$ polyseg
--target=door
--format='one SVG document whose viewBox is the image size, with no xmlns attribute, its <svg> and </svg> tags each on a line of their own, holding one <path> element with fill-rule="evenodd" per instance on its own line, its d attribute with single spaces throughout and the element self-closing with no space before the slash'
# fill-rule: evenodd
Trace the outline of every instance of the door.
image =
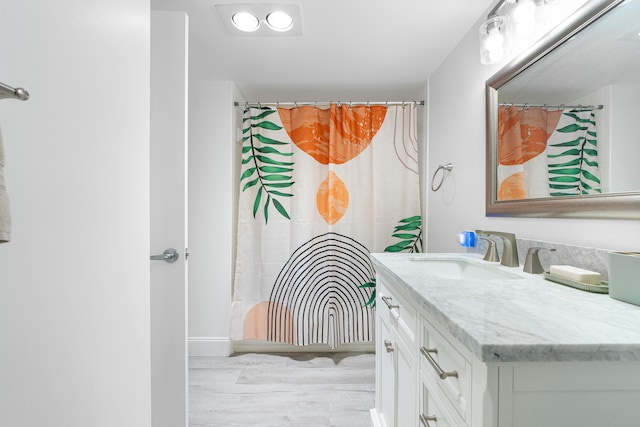
<svg viewBox="0 0 640 427">
<path fill-rule="evenodd" d="M 186 162 L 187 156 L 187 39 L 188 21 L 185 13 L 153 11 L 151 15 L 151 166 L 150 211 L 151 219 L 150 255 L 161 255 L 166 249 L 173 248 L 179 253 L 177 261 L 170 263 L 159 260 L 150 260 L 151 284 L 151 407 L 153 427 L 186 427 L 188 418 L 187 387 L 187 259 L 185 255 L 187 244 Z"/>
</svg>

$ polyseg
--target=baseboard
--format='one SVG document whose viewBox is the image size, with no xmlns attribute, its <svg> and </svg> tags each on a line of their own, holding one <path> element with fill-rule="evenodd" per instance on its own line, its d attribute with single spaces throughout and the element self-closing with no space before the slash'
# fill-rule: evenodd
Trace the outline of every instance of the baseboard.
<svg viewBox="0 0 640 427">
<path fill-rule="evenodd" d="M 248 353 L 252 352 L 259 353 L 280 353 L 315 352 L 375 352 L 374 343 L 370 342 L 362 343 L 350 343 L 341 345 L 333 349 L 325 344 L 316 344 L 301 346 L 265 341 L 251 340 L 243 340 L 239 341 L 232 341 L 232 349 L 234 353 Z"/>
<path fill-rule="evenodd" d="M 232 347 L 231 340 L 227 337 L 188 337 L 188 348 L 189 356 L 229 356 L 232 352 Z"/>
</svg>

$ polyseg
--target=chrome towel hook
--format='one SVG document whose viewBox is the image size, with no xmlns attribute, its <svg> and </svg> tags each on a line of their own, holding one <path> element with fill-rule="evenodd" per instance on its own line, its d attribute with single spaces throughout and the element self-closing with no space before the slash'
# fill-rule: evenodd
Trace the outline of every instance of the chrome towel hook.
<svg viewBox="0 0 640 427">
<path fill-rule="evenodd" d="M 445 171 L 451 172 L 452 168 L 453 168 L 452 163 L 450 163 L 443 165 L 439 165 L 434 174 L 432 178 L 431 184 L 431 188 L 434 192 L 438 191 L 443 183 L 445 175 Z M 439 182 L 436 186 L 435 184 L 436 177 L 439 171 L 442 171 L 441 177 Z"/>
<path fill-rule="evenodd" d="M 10 98 L 13 99 L 17 99 L 25 101 L 29 99 L 29 93 L 25 89 L 18 87 L 19 88 L 14 88 L 5 84 L 0 82 L 0 99 Z"/>
</svg>

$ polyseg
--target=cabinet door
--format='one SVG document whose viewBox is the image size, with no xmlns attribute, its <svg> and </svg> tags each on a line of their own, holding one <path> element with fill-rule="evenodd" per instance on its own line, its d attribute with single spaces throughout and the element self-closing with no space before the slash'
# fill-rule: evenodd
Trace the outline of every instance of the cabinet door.
<svg viewBox="0 0 640 427">
<path fill-rule="evenodd" d="M 417 374 L 416 361 L 410 349 L 406 347 L 399 339 L 396 345 L 395 354 L 397 366 L 397 381 L 396 385 L 397 393 L 396 418 L 398 427 L 414 427 L 418 425 L 419 415 L 417 409 L 416 382 Z"/>
<path fill-rule="evenodd" d="M 395 427 L 395 408 L 396 404 L 395 391 L 396 385 L 395 342 L 395 334 L 392 328 L 383 320 L 378 315 L 378 332 L 377 359 L 379 363 L 377 367 L 377 373 L 379 376 L 377 395 L 378 399 L 378 411 L 383 423 L 383 427 Z"/>
<path fill-rule="evenodd" d="M 433 384 L 433 378 L 429 375 L 421 374 L 420 397 L 420 413 L 419 418 L 421 427 L 455 427 L 464 426 L 462 421 L 451 415 L 452 411 L 447 409 L 446 398 L 442 393 L 437 385 Z"/>
</svg>

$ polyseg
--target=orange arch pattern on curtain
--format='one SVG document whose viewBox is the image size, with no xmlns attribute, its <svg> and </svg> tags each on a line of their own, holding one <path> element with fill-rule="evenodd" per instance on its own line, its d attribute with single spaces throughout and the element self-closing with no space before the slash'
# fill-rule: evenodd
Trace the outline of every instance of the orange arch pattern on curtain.
<svg viewBox="0 0 640 427">
<path fill-rule="evenodd" d="M 508 166 L 521 165 L 545 152 L 548 139 L 554 131 L 560 119 L 562 111 L 558 110 L 551 111 L 541 108 L 531 108 L 521 109 L 516 106 L 503 107 L 498 108 L 498 164 Z M 498 194 L 498 200 L 520 199 L 526 197 L 524 173 L 517 173 L 499 183 Z"/>
<path fill-rule="evenodd" d="M 283 125 L 293 142 L 302 150 L 322 164 L 340 164 L 345 163 L 354 158 L 369 146 L 371 141 L 380 128 L 385 118 L 387 111 L 386 106 L 353 106 L 332 104 L 329 109 L 322 109 L 311 106 L 305 106 L 289 109 L 279 108 L 278 112 Z"/>
<path fill-rule="evenodd" d="M 330 108 L 322 109 L 312 106 L 305 106 L 289 109 L 279 108 L 278 112 L 282 123 L 287 133 L 296 146 L 322 164 L 343 164 L 355 158 L 368 147 L 384 121 L 387 111 L 386 106 L 355 106 L 331 104 Z M 338 221 L 345 215 L 349 202 L 349 192 L 343 181 L 333 172 L 329 171 L 326 178 L 317 190 L 316 203 L 318 212 L 330 226 Z"/>
</svg>

